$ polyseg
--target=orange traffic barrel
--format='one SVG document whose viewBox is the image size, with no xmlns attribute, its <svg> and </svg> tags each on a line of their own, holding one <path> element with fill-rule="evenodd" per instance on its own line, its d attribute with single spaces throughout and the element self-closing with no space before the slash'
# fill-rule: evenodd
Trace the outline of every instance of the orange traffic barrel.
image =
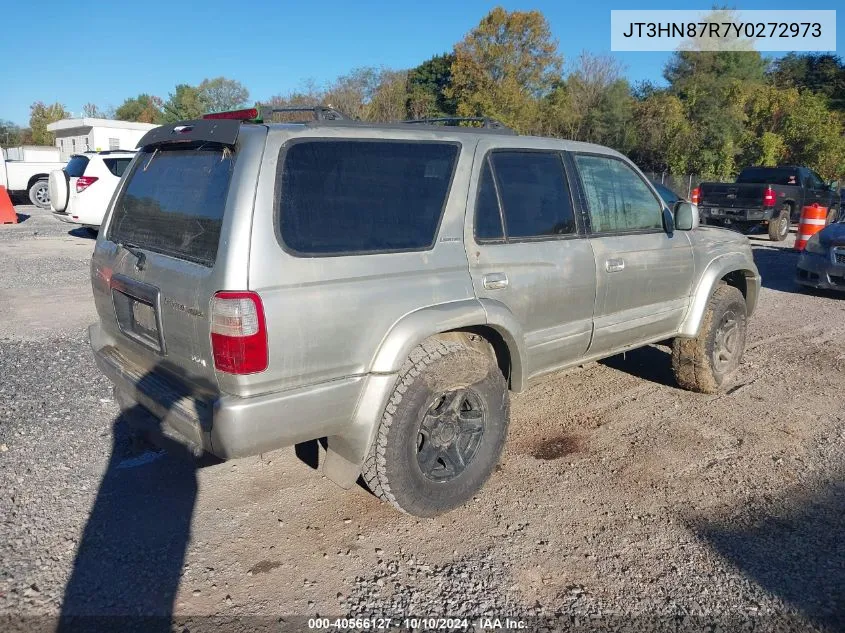
<svg viewBox="0 0 845 633">
<path fill-rule="evenodd" d="M 821 206 L 817 203 L 803 207 L 798 229 L 798 233 L 795 245 L 796 250 L 803 250 L 808 240 L 816 233 L 822 230 L 827 225 L 827 209 Z"/>
</svg>

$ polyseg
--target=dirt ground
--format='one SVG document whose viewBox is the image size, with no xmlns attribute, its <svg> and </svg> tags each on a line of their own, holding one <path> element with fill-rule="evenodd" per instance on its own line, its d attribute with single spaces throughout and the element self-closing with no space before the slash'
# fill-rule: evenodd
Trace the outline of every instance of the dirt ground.
<svg viewBox="0 0 845 633">
<path fill-rule="evenodd" d="M 471 504 L 434 520 L 420 520 L 400 514 L 359 487 L 343 492 L 313 468 L 318 449 L 305 445 L 252 458 L 197 465 L 155 453 L 134 451 L 124 433 L 108 385 L 91 361 L 84 327 L 94 319 L 86 266 L 94 241 L 29 206 L 25 223 L 0 228 L 0 515 L 0 621 L 62 615 L 174 615 L 191 623 L 190 631 L 238 621 L 247 628 L 288 625 L 307 631 L 307 616 L 383 615 L 399 623 L 404 616 L 512 616 L 539 630 L 543 616 L 558 624 L 589 616 L 609 627 L 641 618 L 633 631 L 684 622 L 751 623 L 760 629 L 845 629 L 845 410 L 843 403 L 845 353 L 845 296 L 802 292 L 791 282 L 795 267 L 794 234 L 782 245 L 751 238 L 764 285 L 756 314 L 750 319 L 746 353 L 737 379 L 723 394 L 703 395 L 680 391 L 672 381 L 667 347 L 653 346 L 549 378 L 513 398 L 511 430 L 505 454 L 493 477 Z"/>
</svg>

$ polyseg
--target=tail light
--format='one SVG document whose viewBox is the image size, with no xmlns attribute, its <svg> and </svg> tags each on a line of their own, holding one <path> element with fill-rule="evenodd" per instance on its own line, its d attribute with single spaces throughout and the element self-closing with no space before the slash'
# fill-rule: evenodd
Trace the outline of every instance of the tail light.
<svg viewBox="0 0 845 633">
<path fill-rule="evenodd" d="M 83 191 L 98 180 L 98 177 L 88 176 L 82 176 L 77 179 L 76 184 L 76 192 L 79 193 Z"/>
<path fill-rule="evenodd" d="M 268 351 L 267 336 L 263 305 L 259 296 L 253 292 L 217 292 L 211 302 L 211 339 L 215 368 L 220 371 L 233 374 L 250 374 L 264 371 L 268 365 Z"/>
<path fill-rule="evenodd" d="M 697 188 L 692 189 L 690 196 L 690 201 L 694 204 L 699 204 L 701 200 L 701 192 L 700 187 L 695 187 Z"/>
<path fill-rule="evenodd" d="M 776 196 L 775 192 L 771 187 L 767 187 L 764 192 L 763 197 L 763 206 L 775 206 L 776 202 Z"/>
</svg>

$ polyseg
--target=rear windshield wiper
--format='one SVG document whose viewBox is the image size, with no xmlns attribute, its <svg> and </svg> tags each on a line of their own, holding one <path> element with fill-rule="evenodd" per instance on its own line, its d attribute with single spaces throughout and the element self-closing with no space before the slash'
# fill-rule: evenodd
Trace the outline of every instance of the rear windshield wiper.
<svg viewBox="0 0 845 633">
<path fill-rule="evenodd" d="M 144 268 L 146 260 L 146 255 L 141 251 L 137 245 L 128 242 L 116 241 L 117 245 L 123 248 L 135 257 L 137 261 L 135 265 L 137 270 L 141 270 Z"/>
</svg>

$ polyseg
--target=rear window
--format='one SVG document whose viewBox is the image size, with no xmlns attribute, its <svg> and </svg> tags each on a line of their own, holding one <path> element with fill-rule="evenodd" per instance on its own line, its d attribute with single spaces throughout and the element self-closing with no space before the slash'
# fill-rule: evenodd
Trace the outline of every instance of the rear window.
<svg viewBox="0 0 845 633">
<path fill-rule="evenodd" d="M 742 170 L 736 180 L 737 183 L 773 184 L 779 185 L 800 185 L 797 170 L 793 169 L 765 168 L 747 168 Z"/>
<path fill-rule="evenodd" d="M 68 177 L 82 177 L 89 162 L 89 158 L 81 155 L 72 156 L 67 164 L 63 169 Z"/>
<path fill-rule="evenodd" d="M 117 177 L 121 177 L 131 161 L 131 158 L 108 158 L 103 160 L 110 173 Z"/>
<path fill-rule="evenodd" d="M 339 140 L 297 141 L 284 149 L 284 159 L 280 167 L 279 222 L 281 237 L 287 248 L 304 255 L 330 255 L 428 249 L 433 246 L 455 167 L 458 145 L 449 143 Z"/>
<path fill-rule="evenodd" d="M 225 205 L 234 162 L 233 152 L 221 145 L 196 144 L 143 149 L 138 153 L 136 162 L 116 203 L 109 231 L 109 239 L 211 267 L 215 262 Z"/>
</svg>

